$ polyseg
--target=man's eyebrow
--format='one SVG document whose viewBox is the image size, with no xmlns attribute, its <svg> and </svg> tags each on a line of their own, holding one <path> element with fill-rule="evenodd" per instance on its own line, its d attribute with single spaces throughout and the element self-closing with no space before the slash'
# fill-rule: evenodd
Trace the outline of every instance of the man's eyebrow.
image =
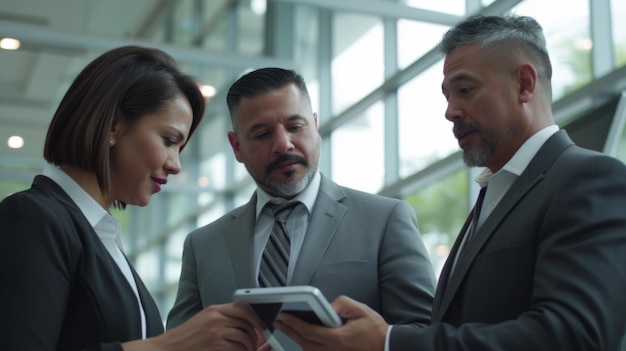
<svg viewBox="0 0 626 351">
<path fill-rule="evenodd" d="M 472 76 L 466 73 L 459 73 L 451 78 L 449 82 L 452 84 L 457 83 L 460 81 L 473 81 L 474 79 Z"/>
<path fill-rule="evenodd" d="M 449 80 L 442 82 L 442 83 L 441 87 L 443 92 L 447 91 L 447 90 L 446 86 L 450 86 L 458 83 L 464 81 L 470 81 L 470 82 L 475 80 L 473 76 L 467 73 L 460 73 L 453 76 Z"/>
<path fill-rule="evenodd" d="M 304 116 L 297 114 L 295 114 L 290 116 L 286 119 L 289 121 L 298 120 L 306 120 L 308 119 Z"/>
<path fill-rule="evenodd" d="M 267 126 L 267 123 L 263 122 L 256 122 L 258 123 L 253 123 L 245 132 L 248 134 L 252 133 L 257 130 L 264 128 Z"/>
</svg>

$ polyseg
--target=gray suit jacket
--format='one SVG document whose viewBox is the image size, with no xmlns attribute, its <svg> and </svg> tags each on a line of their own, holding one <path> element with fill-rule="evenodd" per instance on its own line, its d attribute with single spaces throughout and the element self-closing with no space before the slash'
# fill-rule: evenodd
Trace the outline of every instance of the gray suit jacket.
<svg viewBox="0 0 626 351">
<path fill-rule="evenodd" d="M 295 267 L 291 285 L 310 285 L 318 287 L 329 301 L 343 294 L 366 304 L 379 312 L 390 323 L 414 323 L 422 326 L 429 322 L 433 295 L 436 282 L 429 258 L 418 232 L 416 214 L 406 202 L 370 194 L 339 186 L 322 175 L 320 190 L 311 215 L 310 225 Z M 234 210 L 212 223 L 196 230 L 187 237 L 184 246 L 182 269 L 176 302 L 168 317 L 168 328 L 179 325 L 208 305 L 231 302 L 234 289 L 255 287 L 257 278 L 254 274 L 253 263 L 253 234 L 255 222 L 256 194 L 248 203 Z"/>
<path fill-rule="evenodd" d="M 457 252 L 462 235 L 458 239 L 442 272 L 433 306 L 432 326 L 419 330 L 398 326 L 393 328 L 391 335 L 391 351 L 408 350 L 555 351 L 617 350 L 626 322 L 626 168 L 623 163 L 611 157 L 575 146 L 563 130 L 550 137 L 477 232 L 458 260 L 455 269 L 451 273 L 451 263 Z M 465 232 L 468 222 L 460 233 Z"/>
</svg>

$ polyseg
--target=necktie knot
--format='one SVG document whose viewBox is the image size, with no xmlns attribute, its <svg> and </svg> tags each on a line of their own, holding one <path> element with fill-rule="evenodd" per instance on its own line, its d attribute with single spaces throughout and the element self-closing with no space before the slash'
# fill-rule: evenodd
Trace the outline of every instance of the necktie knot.
<svg viewBox="0 0 626 351">
<path fill-rule="evenodd" d="M 285 202 L 278 204 L 272 203 L 268 203 L 268 207 L 272 210 L 275 220 L 279 222 L 284 223 L 287 219 L 291 213 L 299 203 L 298 201 L 293 201 L 289 202 Z"/>
</svg>

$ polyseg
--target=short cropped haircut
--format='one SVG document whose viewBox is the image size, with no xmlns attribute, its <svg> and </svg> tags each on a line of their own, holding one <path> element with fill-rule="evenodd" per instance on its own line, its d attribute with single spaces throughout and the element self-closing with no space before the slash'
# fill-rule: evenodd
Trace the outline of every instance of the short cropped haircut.
<svg viewBox="0 0 626 351">
<path fill-rule="evenodd" d="M 112 125 L 116 116 L 124 118 L 132 125 L 147 114 L 156 113 L 163 109 L 181 93 L 187 98 L 192 110 L 193 119 L 189 138 L 203 118 L 206 103 L 195 79 L 179 71 L 175 61 L 170 55 L 158 49 L 135 46 L 124 46 L 106 52 L 87 65 L 72 83 L 59 105 L 49 127 L 45 143 L 44 158 L 50 163 L 57 165 L 70 165 L 95 174 L 100 188 L 106 194 L 110 189 L 110 166 L 109 141 Z"/>
<path fill-rule="evenodd" d="M 230 88 L 227 94 L 226 100 L 230 115 L 233 131 L 237 132 L 238 122 L 238 109 L 241 99 L 245 97 L 252 97 L 263 94 L 272 90 L 280 89 L 290 84 L 294 84 L 307 98 L 309 96 L 305 81 L 301 75 L 293 70 L 271 67 L 254 70 L 240 77 Z"/>
<path fill-rule="evenodd" d="M 440 51 L 446 55 L 463 46 L 476 44 L 483 48 L 488 48 L 500 46 L 505 46 L 507 50 L 518 48 L 537 66 L 539 77 L 550 90 L 552 73 L 552 68 L 542 27 L 536 20 L 530 17 L 507 14 L 500 16 L 490 16 L 478 15 L 469 17 L 445 33 L 439 45 Z"/>
</svg>

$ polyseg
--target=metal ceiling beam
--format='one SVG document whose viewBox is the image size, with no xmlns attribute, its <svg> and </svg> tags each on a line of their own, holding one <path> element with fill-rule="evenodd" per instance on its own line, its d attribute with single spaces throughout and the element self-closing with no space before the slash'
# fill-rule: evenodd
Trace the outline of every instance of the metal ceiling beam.
<svg viewBox="0 0 626 351">
<path fill-rule="evenodd" d="M 70 51 L 75 50 L 84 50 L 105 51 L 116 47 L 128 45 L 139 45 L 159 48 L 170 54 L 178 61 L 192 64 L 209 65 L 240 70 L 252 67 L 273 66 L 295 68 L 295 64 L 290 60 L 260 56 L 252 57 L 243 57 L 232 55 L 214 53 L 198 48 L 192 48 L 172 45 L 137 39 L 116 38 L 65 31 L 43 26 L 23 24 L 4 20 L 0 20 L 0 37 L 10 37 L 18 39 L 32 45 L 40 45 L 44 47 L 53 47 Z"/>
<path fill-rule="evenodd" d="M 426 10 L 387 1 L 361 0 L 270 0 L 276 2 L 292 3 L 296 5 L 305 5 L 337 11 L 344 11 L 352 13 L 359 13 L 396 19 L 401 18 L 412 20 L 451 26 L 460 21 L 463 17 L 435 11 Z"/>
</svg>

